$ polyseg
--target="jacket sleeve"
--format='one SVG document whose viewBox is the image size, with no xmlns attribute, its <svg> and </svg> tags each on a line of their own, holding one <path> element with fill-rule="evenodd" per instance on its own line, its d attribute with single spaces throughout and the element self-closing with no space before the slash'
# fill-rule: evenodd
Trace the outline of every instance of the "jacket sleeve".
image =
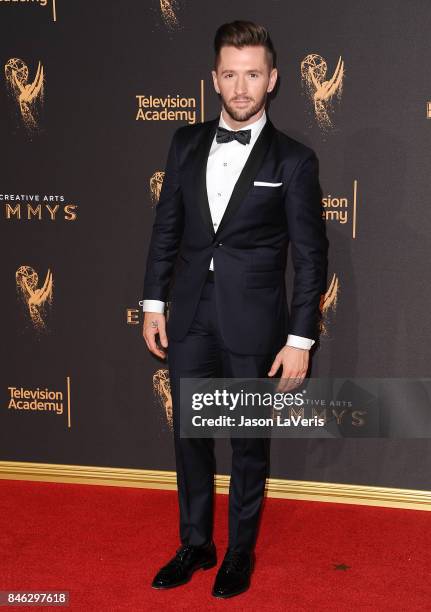
<svg viewBox="0 0 431 612">
<path fill-rule="evenodd" d="M 285 207 L 294 273 L 293 288 L 288 333 L 313 339 L 317 339 L 319 334 L 319 322 L 321 317 L 320 306 L 320 297 L 326 292 L 328 260 L 328 240 L 326 234 L 326 225 L 323 218 L 322 193 L 319 181 L 319 163 L 315 154 L 312 150 L 311 153 L 298 162 L 286 191 Z"/>
<path fill-rule="evenodd" d="M 165 173 L 157 206 L 147 258 L 143 292 L 143 299 L 167 301 L 170 282 L 183 232 L 184 222 L 184 211 L 179 176 L 178 151 L 178 129 L 172 139 L 165 168 Z"/>
</svg>

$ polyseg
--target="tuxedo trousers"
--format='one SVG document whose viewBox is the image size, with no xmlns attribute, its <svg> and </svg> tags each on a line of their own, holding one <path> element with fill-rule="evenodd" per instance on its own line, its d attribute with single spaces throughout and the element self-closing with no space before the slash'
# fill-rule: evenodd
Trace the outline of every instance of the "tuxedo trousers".
<svg viewBox="0 0 431 612">
<path fill-rule="evenodd" d="M 180 341 L 169 340 L 168 361 L 172 400 L 175 456 L 176 460 L 179 511 L 179 531 L 181 544 L 202 545 L 212 540 L 213 529 L 214 481 L 215 468 L 214 438 L 192 438 L 180 437 L 180 378 L 265 378 L 280 347 L 276 347 L 274 353 L 261 355 L 244 355 L 231 352 L 224 344 L 219 328 L 217 311 L 224 306 L 217 303 L 213 276 L 210 272 L 204 285 L 192 324 L 186 336 Z M 232 453 L 231 474 L 229 492 L 229 549 L 250 553 L 255 545 L 269 463 L 270 438 L 245 438 L 229 437 Z"/>
</svg>

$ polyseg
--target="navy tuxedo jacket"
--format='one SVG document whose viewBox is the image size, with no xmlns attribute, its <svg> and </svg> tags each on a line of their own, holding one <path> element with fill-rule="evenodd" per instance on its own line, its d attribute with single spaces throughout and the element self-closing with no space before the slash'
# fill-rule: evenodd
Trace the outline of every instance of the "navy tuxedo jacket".
<svg viewBox="0 0 431 612">
<path fill-rule="evenodd" d="M 212 257 L 214 258 L 215 288 L 221 334 L 226 345 L 231 351 L 241 354 L 273 353 L 284 345 L 289 333 L 315 339 L 319 336 L 320 297 L 326 291 L 328 242 L 322 213 L 321 192 L 318 175 L 318 161 L 313 150 L 277 130 L 269 119 L 258 137 L 236 184 L 219 227 L 214 232 L 206 189 L 206 168 L 208 156 L 218 123 L 218 119 L 179 128 L 175 133 L 170 147 L 147 258 L 143 298 L 170 301 L 167 325 L 168 339 L 181 340 L 187 334 L 193 319 Z M 290 312 L 287 304 L 285 273 L 289 242 L 295 272 Z M 257 182 L 283 183 L 277 187 L 253 185 Z"/>
</svg>

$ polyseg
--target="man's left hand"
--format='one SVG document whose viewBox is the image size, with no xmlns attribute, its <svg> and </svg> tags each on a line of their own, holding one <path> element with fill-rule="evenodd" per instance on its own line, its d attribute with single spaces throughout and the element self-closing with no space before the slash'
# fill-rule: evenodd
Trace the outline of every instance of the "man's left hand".
<svg viewBox="0 0 431 612">
<path fill-rule="evenodd" d="M 282 365 L 282 375 L 277 390 L 284 392 L 294 389 L 304 380 L 308 369 L 309 359 L 309 349 L 302 349 L 286 345 L 278 352 L 268 373 L 268 376 L 274 376 Z"/>
</svg>

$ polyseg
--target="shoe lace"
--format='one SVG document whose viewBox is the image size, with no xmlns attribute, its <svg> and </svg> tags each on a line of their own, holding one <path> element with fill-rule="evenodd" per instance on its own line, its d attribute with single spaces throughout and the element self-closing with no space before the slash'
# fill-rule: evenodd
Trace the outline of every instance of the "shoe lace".
<svg viewBox="0 0 431 612">
<path fill-rule="evenodd" d="M 171 560 L 170 564 L 173 566 L 177 566 L 178 567 L 182 565 L 185 559 L 193 549 L 194 547 L 191 545 L 185 545 L 181 546 L 177 549 L 175 557 Z"/>
<path fill-rule="evenodd" d="M 222 564 L 223 568 L 226 572 L 234 572 L 239 570 L 243 567 L 244 561 L 244 554 L 238 551 L 228 551 L 224 559 Z"/>
</svg>

